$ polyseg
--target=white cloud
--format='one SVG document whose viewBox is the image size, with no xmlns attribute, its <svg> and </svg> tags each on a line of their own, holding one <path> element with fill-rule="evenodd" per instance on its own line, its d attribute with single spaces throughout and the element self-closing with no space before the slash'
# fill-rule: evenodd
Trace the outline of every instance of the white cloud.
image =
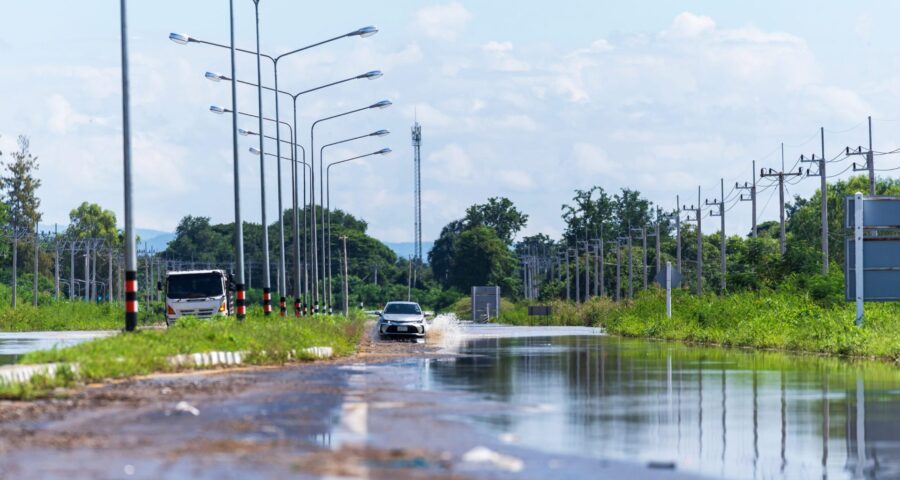
<svg viewBox="0 0 900 480">
<path fill-rule="evenodd" d="M 453 40 L 463 31 L 473 16 L 461 3 L 455 2 L 450 3 L 430 6 L 422 8 L 416 12 L 414 23 L 416 30 L 428 37 L 439 40 Z"/>
<path fill-rule="evenodd" d="M 711 32 L 716 28 L 716 24 L 714 20 L 707 16 L 697 15 L 690 12 L 683 12 L 675 17 L 668 31 L 664 32 L 664 35 L 669 35 L 684 38 L 696 37 L 703 34 Z"/>
<path fill-rule="evenodd" d="M 605 150 L 598 146 L 586 143 L 576 143 L 573 147 L 573 153 L 576 164 L 581 171 L 591 174 L 611 174 L 616 172 L 617 165 L 610 161 Z"/>
<path fill-rule="evenodd" d="M 93 117 L 76 112 L 69 101 L 61 95 L 57 94 L 52 94 L 46 101 L 49 111 L 47 118 L 47 124 L 50 131 L 58 135 L 65 135 L 76 130 L 79 126 L 94 123 L 104 126 L 107 122 L 103 119 Z"/>
<path fill-rule="evenodd" d="M 493 124 L 497 128 L 509 130 L 518 130 L 531 132 L 538 130 L 538 124 L 529 116 L 522 114 L 512 114 L 504 117 Z"/>
<path fill-rule="evenodd" d="M 535 184 L 530 175 L 526 172 L 522 170 L 501 170 L 496 173 L 497 179 L 505 186 L 518 190 L 529 190 L 533 188 Z"/>
<path fill-rule="evenodd" d="M 483 45 L 482 49 L 488 59 L 489 68 L 496 71 L 507 72 L 524 72 L 530 70 L 530 64 L 515 58 L 512 56 L 513 46 L 512 42 L 502 42 L 492 41 Z"/>
<path fill-rule="evenodd" d="M 425 171 L 430 173 L 433 178 L 441 180 L 460 180 L 469 178 L 473 175 L 474 169 L 473 163 L 469 156 L 463 148 L 457 144 L 449 144 L 442 148 L 432 153 L 427 158 L 427 168 L 423 167 Z"/>
</svg>

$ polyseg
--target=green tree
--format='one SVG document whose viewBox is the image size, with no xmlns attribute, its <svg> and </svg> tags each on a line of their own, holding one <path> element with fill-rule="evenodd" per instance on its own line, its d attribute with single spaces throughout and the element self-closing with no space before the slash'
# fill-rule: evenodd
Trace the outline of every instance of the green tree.
<svg viewBox="0 0 900 480">
<path fill-rule="evenodd" d="M 481 285 L 498 285 L 505 294 L 513 294 L 517 293 L 515 272 L 517 267 L 517 261 L 502 239 L 497 235 L 493 229 L 482 226 L 476 226 L 465 231 L 459 237 L 454 264 L 450 273 L 450 284 L 461 291 L 468 291 L 472 286 Z"/>
<path fill-rule="evenodd" d="M 38 165 L 38 158 L 32 155 L 29 150 L 30 144 L 28 137 L 19 135 L 18 140 L 18 150 L 13 152 L 11 161 L 4 163 L 5 170 L 4 175 L 0 175 L 0 189 L 3 193 L 5 201 L 10 207 L 11 222 L 18 229 L 32 230 L 42 217 L 39 212 L 40 200 L 36 195 L 36 191 L 42 183 L 35 175 Z"/>
<path fill-rule="evenodd" d="M 472 205 L 468 208 L 464 219 L 468 228 L 479 226 L 486 226 L 492 228 L 498 237 L 510 246 L 516 234 L 527 224 L 528 216 L 517 209 L 511 200 L 505 197 L 493 197 L 488 199 L 488 203 Z"/>
<path fill-rule="evenodd" d="M 190 215 L 181 219 L 176 229 L 176 238 L 168 244 L 165 255 L 175 259 L 200 261 L 205 262 L 215 262 L 224 261 L 233 257 L 233 253 L 231 249 L 233 236 L 227 226 L 217 225 L 211 226 L 209 217 L 195 217 Z"/>
<path fill-rule="evenodd" d="M 622 188 L 619 194 L 614 195 L 612 207 L 614 221 L 617 228 L 616 236 L 629 236 L 629 228 L 638 228 L 651 224 L 651 203 L 646 199 L 641 196 L 639 191 L 626 188 Z"/>
<path fill-rule="evenodd" d="M 103 209 L 99 204 L 85 202 L 69 212 L 70 223 L 66 233 L 72 238 L 82 239 L 85 238 L 101 238 L 113 245 L 117 244 L 119 240 L 119 232 L 116 226 L 116 218 L 115 213 L 110 210 Z"/>
<path fill-rule="evenodd" d="M 609 238 L 614 237 L 615 229 L 613 225 L 614 217 L 614 203 L 612 198 L 606 193 L 602 187 L 596 186 L 588 190 L 576 189 L 573 199 L 574 205 L 563 204 L 562 208 L 563 212 L 562 218 L 566 225 L 566 230 L 563 236 L 566 243 L 572 244 L 576 239 L 597 238 Z"/>
</svg>

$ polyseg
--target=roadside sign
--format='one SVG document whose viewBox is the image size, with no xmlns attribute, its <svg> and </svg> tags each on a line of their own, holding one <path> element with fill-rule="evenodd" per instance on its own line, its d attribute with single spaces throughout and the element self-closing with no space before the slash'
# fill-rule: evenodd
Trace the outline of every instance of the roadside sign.
<svg viewBox="0 0 900 480">
<path fill-rule="evenodd" d="M 472 320 L 476 322 L 483 322 L 488 321 L 492 318 L 498 318 L 500 305 L 500 286 L 473 286 L 471 292 L 472 314 Z"/>
<path fill-rule="evenodd" d="M 896 196 L 865 196 L 863 199 L 863 228 L 872 228 L 895 229 L 900 228 L 900 197 Z M 853 196 L 848 196 L 845 200 L 845 207 L 844 216 L 846 228 L 855 228 L 855 200 Z"/>
<path fill-rule="evenodd" d="M 671 287 L 672 288 L 678 288 L 681 286 L 682 276 L 679 270 L 675 267 L 671 267 L 671 286 L 667 285 L 666 280 L 667 278 L 665 269 L 660 270 L 655 276 L 654 281 L 660 285 L 663 288 Z"/>
<path fill-rule="evenodd" d="M 866 237 L 863 242 L 863 301 L 900 301 L 900 237 Z M 855 240 L 847 237 L 845 244 L 846 269 L 845 274 L 845 297 L 848 302 L 856 299 L 856 259 L 854 254 L 856 246 Z"/>
<path fill-rule="evenodd" d="M 548 316 L 552 315 L 552 310 L 551 306 L 528 306 L 528 316 Z"/>
</svg>

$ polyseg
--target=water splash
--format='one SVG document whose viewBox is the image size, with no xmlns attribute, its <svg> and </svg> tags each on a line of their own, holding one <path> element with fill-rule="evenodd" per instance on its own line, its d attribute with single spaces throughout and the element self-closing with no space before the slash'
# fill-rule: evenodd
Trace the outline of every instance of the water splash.
<svg viewBox="0 0 900 480">
<path fill-rule="evenodd" d="M 447 314 L 439 314 L 432 321 L 426 337 L 426 342 L 430 344 L 436 345 L 445 350 L 453 347 L 459 344 L 464 335 L 458 319 L 454 313 Z"/>
</svg>

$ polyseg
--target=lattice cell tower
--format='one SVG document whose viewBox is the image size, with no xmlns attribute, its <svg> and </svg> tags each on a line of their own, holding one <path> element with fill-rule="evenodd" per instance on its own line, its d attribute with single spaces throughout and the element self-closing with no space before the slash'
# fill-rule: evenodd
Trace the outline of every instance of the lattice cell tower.
<svg viewBox="0 0 900 480">
<path fill-rule="evenodd" d="M 412 143 L 414 150 L 414 198 L 415 210 L 414 215 L 415 219 L 415 243 L 414 247 L 415 255 L 415 259 L 418 263 L 422 263 L 422 233 L 421 188 L 421 157 L 420 153 L 421 143 L 421 125 L 416 121 L 411 129 Z"/>
</svg>

